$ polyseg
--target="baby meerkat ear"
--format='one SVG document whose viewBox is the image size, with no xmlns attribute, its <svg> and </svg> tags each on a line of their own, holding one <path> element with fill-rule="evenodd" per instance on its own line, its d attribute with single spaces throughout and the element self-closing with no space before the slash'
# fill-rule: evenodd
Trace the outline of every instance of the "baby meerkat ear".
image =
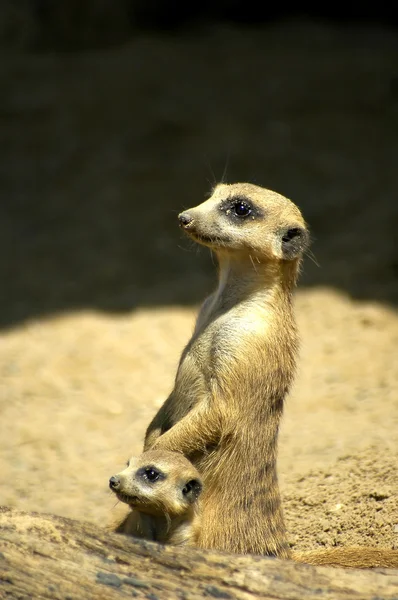
<svg viewBox="0 0 398 600">
<path fill-rule="evenodd" d="M 192 505 L 198 499 L 200 494 L 202 490 L 202 485 L 200 481 L 196 479 L 192 479 L 186 483 L 182 490 L 183 495 Z"/>
<path fill-rule="evenodd" d="M 308 230 L 301 226 L 293 225 L 290 227 L 286 227 L 280 230 L 282 258 L 286 260 L 293 260 L 302 254 L 309 246 L 309 235 Z"/>
</svg>

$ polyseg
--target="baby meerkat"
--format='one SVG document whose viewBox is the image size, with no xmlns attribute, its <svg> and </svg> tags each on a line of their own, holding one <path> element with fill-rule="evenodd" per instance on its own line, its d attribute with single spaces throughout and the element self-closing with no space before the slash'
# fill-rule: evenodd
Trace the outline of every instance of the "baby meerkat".
<svg viewBox="0 0 398 600">
<path fill-rule="evenodd" d="M 202 488 L 201 479 L 198 472 L 192 464 L 180 454 L 166 451 L 149 451 L 137 457 L 133 457 L 128 461 L 127 468 L 110 478 L 109 487 L 115 493 L 119 500 L 129 505 L 132 510 L 117 527 L 114 531 L 169 544 L 180 545 L 193 545 L 197 542 L 199 522 L 199 498 Z"/>
<path fill-rule="evenodd" d="M 202 523 L 197 546 L 241 553 L 249 553 L 288 557 L 290 552 L 285 529 L 276 469 L 278 431 L 285 397 L 294 379 L 298 341 L 292 297 L 303 253 L 310 242 L 307 228 L 299 209 L 291 201 L 277 193 L 254 185 L 239 183 L 231 185 L 218 184 L 209 200 L 179 215 L 180 226 L 193 240 L 210 248 L 217 257 L 219 265 L 218 287 L 205 301 L 199 313 L 193 335 L 182 353 L 173 390 L 147 429 L 144 450 L 173 451 L 180 452 L 190 459 L 203 477 L 204 489 L 201 501 Z"/>
</svg>

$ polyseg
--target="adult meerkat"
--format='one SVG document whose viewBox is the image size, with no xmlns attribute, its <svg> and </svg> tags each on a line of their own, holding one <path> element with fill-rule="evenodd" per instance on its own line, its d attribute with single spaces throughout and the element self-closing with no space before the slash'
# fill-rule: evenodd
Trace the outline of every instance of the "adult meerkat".
<svg viewBox="0 0 398 600">
<path fill-rule="evenodd" d="M 201 474 L 204 482 L 201 506 L 202 523 L 197 546 L 241 553 L 249 553 L 288 557 L 290 552 L 285 529 L 276 469 L 278 431 L 285 397 L 294 379 L 298 338 L 292 303 L 292 297 L 303 253 L 309 242 L 307 227 L 299 210 L 291 201 L 277 193 L 254 185 L 239 183 L 231 185 L 219 184 L 207 201 L 178 215 L 180 226 L 193 240 L 210 248 L 218 256 L 219 278 L 217 290 L 206 299 L 199 313 L 193 334 L 181 357 L 173 390 L 147 429 L 144 449 L 180 452 L 190 459 Z"/>
<path fill-rule="evenodd" d="M 199 497 L 202 487 L 200 475 L 193 465 L 181 454 L 164 451 L 149 451 L 137 457 L 133 457 L 128 461 L 127 468 L 110 478 L 109 487 L 115 493 L 119 500 L 129 505 L 132 510 L 113 531 L 164 543 L 179 545 L 194 545 L 198 539 L 199 515 Z"/>
</svg>

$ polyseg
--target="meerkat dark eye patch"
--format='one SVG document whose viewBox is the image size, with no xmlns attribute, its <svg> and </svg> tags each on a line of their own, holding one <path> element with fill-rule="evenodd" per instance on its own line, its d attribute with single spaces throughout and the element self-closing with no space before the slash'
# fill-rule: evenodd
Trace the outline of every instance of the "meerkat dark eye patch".
<svg viewBox="0 0 398 600">
<path fill-rule="evenodd" d="M 195 502 L 198 498 L 202 490 L 202 486 L 201 482 L 195 479 L 192 479 L 186 483 L 182 490 L 184 497 L 191 503 Z"/>
<path fill-rule="evenodd" d="M 166 476 L 163 472 L 156 468 L 151 466 L 141 467 L 137 472 L 137 476 L 145 481 L 150 483 L 154 483 L 160 480 L 165 480 Z"/>
<path fill-rule="evenodd" d="M 281 245 L 284 259 L 291 260 L 303 253 L 308 246 L 309 242 L 309 236 L 307 230 L 301 227 L 284 228 L 280 233 L 281 235 Z"/>
</svg>

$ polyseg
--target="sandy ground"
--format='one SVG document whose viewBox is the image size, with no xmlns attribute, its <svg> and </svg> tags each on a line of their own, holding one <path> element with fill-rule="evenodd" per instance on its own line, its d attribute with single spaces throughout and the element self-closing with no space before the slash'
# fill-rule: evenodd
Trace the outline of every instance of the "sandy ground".
<svg viewBox="0 0 398 600">
<path fill-rule="evenodd" d="M 192 329 L 196 306 L 214 283 L 214 268 L 205 251 L 196 252 L 179 234 L 175 217 L 179 209 L 201 202 L 213 169 L 219 180 L 229 155 L 228 180 L 251 180 L 292 197 L 299 204 L 314 234 L 313 251 L 319 266 L 307 257 L 296 303 L 302 342 L 299 375 L 287 403 L 281 435 L 279 469 L 290 539 L 295 549 L 361 544 L 398 548 L 398 372 L 397 197 L 398 115 L 395 91 L 398 42 L 392 32 L 375 29 L 341 30 L 303 23 L 281 24 L 259 30 L 216 29 L 179 38 L 140 36 L 124 47 L 90 54 L 10 56 L 0 66 L 5 91 L 1 98 L 0 341 L 0 502 L 23 509 L 55 513 L 106 524 L 119 515 L 106 483 L 131 454 L 140 452 L 145 428 L 171 388 L 179 354 Z"/>
</svg>

